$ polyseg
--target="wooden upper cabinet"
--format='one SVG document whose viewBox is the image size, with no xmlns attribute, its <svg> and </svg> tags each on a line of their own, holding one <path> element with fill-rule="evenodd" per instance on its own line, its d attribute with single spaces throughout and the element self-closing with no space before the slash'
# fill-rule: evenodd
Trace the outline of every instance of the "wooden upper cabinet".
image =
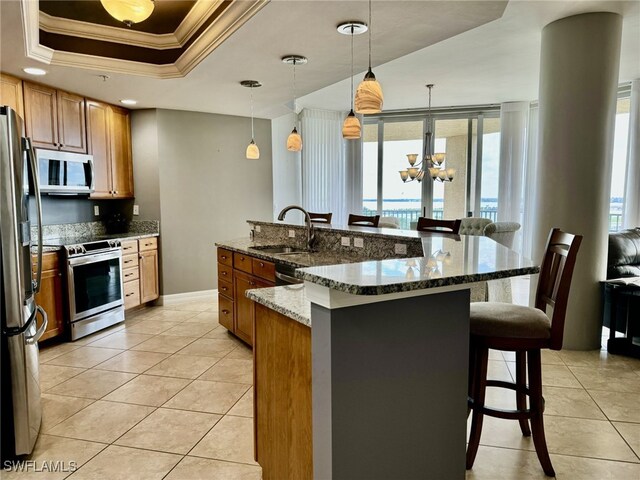
<svg viewBox="0 0 640 480">
<path fill-rule="evenodd" d="M 74 94 L 57 90 L 47 86 L 23 81 L 24 89 L 24 101 L 26 132 L 35 147 L 81 153 L 87 153 L 85 114 L 85 98 Z"/>
<path fill-rule="evenodd" d="M 4 105 L 8 106 L 17 112 L 20 117 L 24 119 L 24 110 L 23 91 L 22 80 L 12 76 L 4 74 L 0 74 L 0 105 Z"/>
<path fill-rule="evenodd" d="M 94 185 L 95 189 L 90 198 L 112 198 L 112 194 L 111 151 L 110 118 L 110 109 L 109 105 L 93 100 L 87 100 L 86 104 L 87 120 L 87 133 L 88 153 L 93 155 L 94 169 Z"/>
<path fill-rule="evenodd" d="M 58 138 L 60 150 L 81 153 L 87 153 L 86 129 L 85 118 L 85 101 L 84 97 L 58 90 L 57 95 L 58 119 Z"/>
<path fill-rule="evenodd" d="M 110 106 L 111 140 L 111 162 L 112 176 L 113 198 L 130 198 L 134 196 L 133 173 L 131 142 L 130 111 L 114 106 Z"/>
<path fill-rule="evenodd" d="M 24 88 L 24 111 L 26 131 L 27 135 L 31 138 L 33 146 L 48 149 L 58 149 L 59 144 L 58 133 L 57 92 L 55 89 L 43 85 L 28 83 L 30 82 L 23 82 Z"/>
</svg>

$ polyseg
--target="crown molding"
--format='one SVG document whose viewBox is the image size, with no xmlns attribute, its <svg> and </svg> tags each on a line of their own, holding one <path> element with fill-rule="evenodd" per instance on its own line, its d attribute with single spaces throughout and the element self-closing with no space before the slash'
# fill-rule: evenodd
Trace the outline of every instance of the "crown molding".
<svg viewBox="0 0 640 480">
<path fill-rule="evenodd" d="M 61 51 L 57 51 L 39 44 L 40 14 L 37 0 L 20 0 L 25 38 L 25 49 L 27 57 L 40 61 L 47 64 L 143 76 L 162 79 L 181 78 L 185 76 L 232 34 L 261 9 L 268 4 L 270 0 L 251 0 L 235 1 L 217 18 L 206 29 L 173 64 L 157 65 L 140 62 Z M 197 5 L 201 3 L 212 8 L 218 8 L 220 1 L 211 2 L 200 0 Z M 193 24 L 191 30 L 185 28 L 182 34 L 189 34 L 199 28 Z M 104 27 L 116 29 L 121 37 L 123 29 L 112 27 Z"/>
<path fill-rule="evenodd" d="M 150 48 L 160 50 L 178 48 L 183 47 L 174 34 L 154 34 L 110 26 L 79 21 L 77 20 L 55 17 L 41 11 L 39 13 L 39 28 L 46 32 L 50 33 L 114 43 L 124 44 L 139 47 Z"/>
</svg>

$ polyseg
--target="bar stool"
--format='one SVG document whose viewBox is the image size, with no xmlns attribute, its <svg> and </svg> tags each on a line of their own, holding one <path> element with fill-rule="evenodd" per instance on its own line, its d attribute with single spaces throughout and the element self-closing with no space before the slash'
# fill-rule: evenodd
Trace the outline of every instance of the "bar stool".
<svg viewBox="0 0 640 480">
<path fill-rule="evenodd" d="M 479 446 L 484 415 L 500 418 L 518 420 L 523 436 L 532 436 L 538 457 L 546 476 L 555 476 L 546 444 L 543 421 L 544 401 L 542 394 L 541 359 L 541 348 L 547 348 L 559 351 L 562 347 L 565 317 L 571 280 L 582 236 L 565 233 L 557 229 L 551 229 L 540 272 L 534 308 L 512 304 L 488 302 L 472 303 L 470 307 L 470 331 L 469 407 L 473 412 L 466 459 L 466 469 L 472 468 Z M 489 349 L 516 352 L 516 383 L 487 380 L 488 354 Z M 485 406 L 485 394 L 487 386 L 506 388 L 516 391 L 516 410 L 511 411 L 499 410 Z M 550 320 L 546 313 L 547 307 L 551 307 L 553 312 Z M 528 366 L 529 386 L 525 383 Z M 530 404 L 527 410 L 527 395 Z"/>
<path fill-rule="evenodd" d="M 449 233 L 458 234 L 460 229 L 461 223 L 461 219 L 451 220 L 441 220 L 423 217 L 419 217 L 416 229 L 419 231 Z"/>
<path fill-rule="evenodd" d="M 316 213 L 308 212 L 312 223 L 323 223 L 330 224 L 331 222 L 332 217 L 332 213 Z"/>
<path fill-rule="evenodd" d="M 360 215 L 350 214 L 348 218 L 348 225 L 359 226 L 364 226 L 377 227 L 380 219 L 380 215 L 370 216 L 366 216 Z"/>
</svg>

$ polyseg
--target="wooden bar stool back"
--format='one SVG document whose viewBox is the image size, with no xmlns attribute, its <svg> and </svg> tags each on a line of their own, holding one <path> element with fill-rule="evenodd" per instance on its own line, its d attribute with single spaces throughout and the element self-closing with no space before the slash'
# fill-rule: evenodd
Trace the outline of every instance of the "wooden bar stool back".
<svg viewBox="0 0 640 480">
<path fill-rule="evenodd" d="M 449 233 L 458 234 L 461 226 L 461 219 L 451 220 L 441 220 L 423 217 L 419 217 L 416 229 L 419 231 L 432 232 Z"/>
<path fill-rule="evenodd" d="M 332 213 L 316 213 L 308 212 L 312 223 L 325 223 L 330 224 L 331 222 L 332 217 Z"/>
<path fill-rule="evenodd" d="M 565 233 L 557 229 L 551 229 L 539 276 L 534 308 L 512 304 L 488 302 L 472 303 L 470 309 L 470 331 L 469 408 L 473 413 L 466 460 L 466 469 L 472 469 L 479 445 L 484 415 L 500 418 L 518 420 L 523 436 L 532 436 L 537 455 L 546 475 L 555 476 L 546 444 L 543 421 L 544 401 L 542 394 L 541 359 L 541 348 L 547 348 L 559 351 L 562 347 L 566 309 L 572 276 L 582 236 Z M 487 379 L 488 349 L 516 352 L 516 383 Z M 485 394 L 487 386 L 511 389 L 516 392 L 516 410 L 508 411 L 495 409 L 485 406 Z M 546 313 L 549 306 L 553 311 L 550 320 Z M 527 396 L 530 400 L 527 409 Z M 528 367 L 528 385 L 526 380 Z"/>
<path fill-rule="evenodd" d="M 348 218 L 348 225 L 377 227 L 380 219 L 380 215 L 370 216 L 366 216 L 360 215 L 350 214 Z"/>
</svg>

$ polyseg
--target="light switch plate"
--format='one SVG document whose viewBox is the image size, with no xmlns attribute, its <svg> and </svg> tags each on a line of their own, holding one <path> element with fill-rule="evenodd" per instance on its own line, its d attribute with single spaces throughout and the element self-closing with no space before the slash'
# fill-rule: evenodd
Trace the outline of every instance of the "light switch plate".
<svg viewBox="0 0 640 480">
<path fill-rule="evenodd" d="M 341 245 L 344 246 L 350 246 L 350 237 L 341 237 Z"/>
<path fill-rule="evenodd" d="M 295 230 L 292 230 L 292 229 L 288 231 L 288 237 L 291 238 L 295 238 Z"/>
<path fill-rule="evenodd" d="M 134 205 L 133 208 L 133 215 L 139 215 L 139 205 Z"/>
<path fill-rule="evenodd" d="M 260 225 L 256 225 L 255 227 L 255 231 L 257 232 L 261 232 L 261 227 Z"/>
<path fill-rule="evenodd" d="M 98 205 L 94 205 L 94 216 L 99 216 L 100 214 L 99 207 Z"/>
<path fill-rule="evenodd" d="M 396 243 L 395 246 L 395 253 L 398 254 L 407 254 L 407 246 L 406 244 Z"/>
<path fill-rule="evenodd" d="M 364 242 L 363 238 L 359 237 L 355 237 L 354 240 L 354 247 L 361 248 L 365 247 L 364 246 Z"/>
</svg>

